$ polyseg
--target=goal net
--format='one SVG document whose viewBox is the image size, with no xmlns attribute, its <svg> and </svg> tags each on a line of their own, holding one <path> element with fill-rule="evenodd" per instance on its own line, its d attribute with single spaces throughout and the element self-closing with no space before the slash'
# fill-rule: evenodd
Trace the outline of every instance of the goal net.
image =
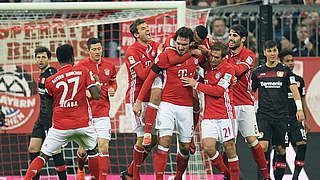
<svg viewBox="0 0 320 180">
<path fill-rule="evenodd" d="M 104 56 L 115 63 L 117 71 L 118 90 L 111 100 L 111 107 L 110 114 L 112 126 L 112 140 L 109 147 L 111 164 L 109 170 L 109 174 L 118 176 L 121 171 L 126 169 L 133 158 L 132 149 L 136 139 L 135 135 L 132 130 L 130 120 L 126 117 L 124 103 L 124 99 L 127 86 L 127 74 L 123 59 L 126 49 L 135 41 L 128 30 L 131 22 L 138 18 L 142 18 L 146 20 L 154 40 L 160 42 L 164 42 L 165 38 L 179 27 L 185 25 L 192 28 L 200 24 L 205 25 L 209 14 L 209 10 L 195 10 L 185 9 L 185 2 L 125 2 L 83 3 L 16 3 L 15 5 L 2 3 L 0 5 L 0 103 L 2 110 L 6 115 L 6 126 L 1 127 L 0 140 L 0 176 L 20 176 L 24 175 L 29 164 L 28 157 L 28 147 L 31 131 L 39 113 L 39 98 L 37 90 L 37 83 L 40 72 L 34 61 L 34 49 L 39 46 L 47 46 L 52 53 L 51 66 L 58 67 L 55 51 L 58 46 L 67 43 L 74 47 L 76 61 L 87 58 L 86 40 L 91 37 L 97 37 L 102 40 Z M 207 174 L 212 175 L 210 163 L 205 162 L 206 158 L 197 143 L 197 154 L 191 157 L 187 174 L 205 177 Z M 62 149 L 67 166 L 67 173 L 71 176 L 76 174 L 76 153 L 78 146 L 74 143 L 70 143 Z M 176 142 L 172 144 L 166 170 L 166 175 L 174 175 L 176 166 Z M 154 171 L 152 158 L 151 154 L 146 160 L 141 169 L 141 175 L 152 175 Z M 57 175 L 51 159 L 41 172 L 42 175 L 51 177 Z M 200 138 L 197 136 L 198 143 Z"/>
</svg>

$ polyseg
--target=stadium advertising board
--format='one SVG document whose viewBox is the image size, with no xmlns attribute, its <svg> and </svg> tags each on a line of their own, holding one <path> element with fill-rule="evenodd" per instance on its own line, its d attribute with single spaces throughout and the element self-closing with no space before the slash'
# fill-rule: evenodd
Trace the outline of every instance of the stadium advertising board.
<svg viewBox="0 0 320 180">
<path fill-rule="evenodd" d="M 87 20 L 40 20 L 42 21 L 20 22 L 14 25 L 14 22 L 7 22 L 7 26 L 0 27 L 0 51 L 1 55 L 0 64 L 0 103 L 2 110 L 6 115 L 6 123 L 7 127 L 1 127 L 8 133 L 31 133 L 34 122 L 38 119 L 40 100 L 37 88 L 37 84 L 40 71 L 34 62 L 34 51 L 36 47 L 41 46 L 48 47 L 52 53 L 52 60 L 55 67 L 57 63 L 55 52 L 56 48 L 61 45 L 66 43 L 71 44 L 74 48 L 75 57 L 80 59 L 87 58 L 87 52 L 86 43 L 88 38 L 97 36 L 97 26 L 93 25 L 87 25 Z M 8 29 L 3 29 L 5 27 Z"/>
</svg>

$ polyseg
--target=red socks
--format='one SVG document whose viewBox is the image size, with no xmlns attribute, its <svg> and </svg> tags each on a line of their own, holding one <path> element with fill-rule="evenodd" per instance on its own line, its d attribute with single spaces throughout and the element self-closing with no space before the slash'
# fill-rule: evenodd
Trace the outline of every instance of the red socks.
<svg viewBox="0 0 320 180">
<path fill-rule="evenodd" d="M 181 180 L 182 178 L 182 176 L 185 171 L 187 167 L 189 158 L 189 154 L 187 155 L 181 155 L 180 152 L 179 152 L 176 157 L 177 166 L 176 169 L 176 173 L 175 180 Z"/>
<path fill-rule="evenodd" d="M 134 147 L 134 154 L 133 167 L 132 171 L 133 179 L 136 180 L 136 179 L 139 180 L 140 178 L 140 173 L 139 175 L 140 171 L 141 165 L 144 158 L 144 148 L 142 147 L 140 147 L 136 145 Z"/>
<path fill-rule="evenodd" d="M 34 176 L 40 172 L 45 163 L 46 162 L 44 158 L 40 156 L 39 156 L 35 158 L 30 165 L 24 178 L 24 180 L 31 180 Z"/>
<path fill-rule="evenodd" d="M 145 112 L 145 133 L 151 133 L 154 122 L 156 118 L 158 108 L 159 107 L 151 103 L 148 103 L 148 105 Z"/>
<path fill-rule="evenodd" d="M 106 180 L 107 178 L 109 165 L 110 161 L 109 157 L 109 153 L 100 153 L 98 159 L 99 157 L 99 180 Z"/>
<path fill-rule="evenodd" d="M 95 155 L 88 155 L 88 164 L 90 172 L 92 179 L 99 180 L 99 155 L 97 154 Z"/>
<path fill-rule="evenodd" d="M 269 178 L 270 178 L 270 176 L 268 172 L 268 169 L 266 160 L 263 149 L 262 148 L 258 141 L 256 140 L 255 142 L 250 145 L 249 146 L 252 152 L 254 158 L 258 166 L 258 167 L 262 174 L 264 178 L 264 179 Z"/>
<path fill-rule="evenodd" d="M 239 166 L 239 161 L 237 156 L 233 157 L 228 159 L 228 160 L 230 175 L 230 179 L 233 180 L 239 180 L 240 171 Z"/>
<path fill-rule="evenodd" d="M 166 167 L 167 159 L 168 148 L 165 148 L 159 145 L 158 144 L 158 148 L 155 155 L 154 160 L 154 165 L 156 177 L 156 180 L 163 180 L 164 172 Z"/>
<path fill-rule="evenodd" d="M 79 152 L 77 152 L 77 158 L 78 168 L 81 170 L 83 170 L 85 164 L 86 158 L 87 160 L 87 155 L 86 155 L 83 157 L 82 158 L 79 154 Z"/>
<path fill-rule="evenodd" d="M 211 157 L 210 158 L 210 159 L 213 164 L 219 171 L 225 175 L 229 175 L 229 171 L 224 162 L 222 157 L 217 150 L 216 153 Z"/>
</svg>

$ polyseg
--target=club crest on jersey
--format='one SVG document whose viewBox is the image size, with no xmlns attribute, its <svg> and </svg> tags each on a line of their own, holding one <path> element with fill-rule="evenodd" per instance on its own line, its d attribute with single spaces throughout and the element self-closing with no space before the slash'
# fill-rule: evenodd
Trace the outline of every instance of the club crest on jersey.
<svg viewBox="0 0 320 180">
<path fill-rule="evenodd" d="M 105 69 L 104 71 L 106 76 L 108 76 L 110 73 L 109 69 Z"/>
<path fill-rule="evenodd" d="M 129 56 L 128 59 L 130 63 L 130 64 L 134 64 L 135 62 L 135 60 L 133 56 Z"/>
<path fill-rule="evenodd" d="M 247 63 L 251 65 L 253 61 L 253 60 L 249 55 L 246 60 Z"/>
<path fill-rule="evenodd" d="M 299 81 L 296 81 L 297 85 L 297 87 L 301 87 L 299 86 L 301 85 Z"/>
<path fill-rule="evenodd" d="M 221 77 L 221 73 L 219 71 L 216 75 L 216 79 L 219 79 Z"/>
<path fill-rule="evenodd" d="M 242 59 L 237 59 L 236 62 L 236 64 L 240 64 L 241 60 Z"/>
<path fill-rule="evenodd" d="M 195 59 L 194 63 L 197 65 L 198 63 L 198 59 Z"/>
<path fill-rule="evenodd" d="M 284 76 L 284 72 L 282 71 L 277 71 L 277 76 L 279 77 L 283 77 Z"/>
<path fill-rule="evenodd" d="M 153 58 L 154 56 L 155 58 L 155 52 L 153 50 L 151 54 Z"/>
</svg>

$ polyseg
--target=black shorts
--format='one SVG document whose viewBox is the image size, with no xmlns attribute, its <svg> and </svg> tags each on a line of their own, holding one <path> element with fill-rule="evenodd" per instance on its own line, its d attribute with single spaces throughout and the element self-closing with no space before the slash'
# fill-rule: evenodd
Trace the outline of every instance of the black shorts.
<svg viewBox="0 0 320 180">
<path fill-rule="evenodd" d="M 273 120 L 266 118 L 258 118 L 257 116 L 257 122 L 260 134 L 260 135 L 258 138 L 259 141 L 263 141 L 262 140 L 271 142 L 273 146 L 277 146 L 281 145 L 283 147 L 288 147 L 289 140 L 288 139 L 288 121 L 283 119 L 271 119 Z"/>
<path fill-rule="evenodd" d="M 38 138 L 40 138 L 45 139 L 48 129 L 49 128 L 45 128 L 39 121 L 38 119 L 35 123 L 33 128 L 31 137 Z"/>
<path fill-rule="evenodd" d="M 307 142 L 307 137 L 306 132 L 302 123 L 302 122 L 299 123 L 296 118 L 297 117 L 291 117 L 289 120 L 289 130 L 288 132 L 289 140 L 295 148 L 297 142 L 298 142 L 302 141 Z"/>
</svg>

